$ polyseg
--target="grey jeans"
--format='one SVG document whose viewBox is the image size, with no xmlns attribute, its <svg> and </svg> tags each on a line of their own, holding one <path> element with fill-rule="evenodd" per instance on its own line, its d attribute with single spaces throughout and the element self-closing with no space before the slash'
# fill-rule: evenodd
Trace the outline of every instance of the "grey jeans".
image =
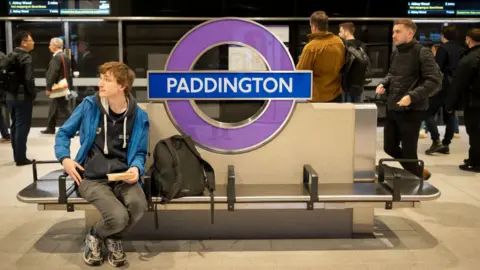
<svg viewBox="0 0 480 270">
<path fill-rule="evenodd" d="M 100 212 L 102 219 L 93 226 L 95 235 L 103 239 L 109 238 L 116 239 L 122 239 L 125 233 L 129 231 L 143 216 L 147 208 L 147 203 L 145 195 L 139 183 L 131 184 L 120 182 L 115 182 L 109 183 L 105 181 L 99 181 L 84 179 L 81 183 L 78 189 L 83 198 L 96 207 Z"/>
</svg>

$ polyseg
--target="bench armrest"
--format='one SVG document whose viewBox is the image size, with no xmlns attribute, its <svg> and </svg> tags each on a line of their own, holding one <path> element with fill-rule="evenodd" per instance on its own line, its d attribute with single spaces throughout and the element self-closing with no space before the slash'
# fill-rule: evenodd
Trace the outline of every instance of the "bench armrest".
<svg viewBox="0 0 480 270">
<path fill-rule="evenodd" d="M 37 163 L 38 164 L 58 164 L 59 162 L 57 160 L 43 161 L 32 160 L 32 166 L 33 180 L 35 183 L 38 179 Z"/>
<path fill-rule="evenodd" d="M 378 176 L 378 183 L 385 183 L 385 169 L 389 170 L 389 166 L 383 166 L 388 162 L 392 162 L 415 163 L 419 163 L 420 167 L 422 173 L 424 169 L 424 163 L 422 160 L 414 159 L 379 159 Z M 392 171 L 393 178 L 392 182 L 391 187 L 393 194 L 393 201 L 401 201 L 401 191 L 405 185 L 404 180 L 401 174 Z M 419 189 L 422 190 L 423 188 L 423 181 L 424 181 L 423 177 L 418 177 L 420 186 Z"/>
<path fill-rule="evenodd" d="M 61 204 L 67 204 L 68 197 L 74 192 L 76 191 L 76 185 L 75 181 L 67 190 L 66 183 L 66 179 L 69 175 L 65 172 L 63 172 L 63 174 L 59 176 L 58 181 L 58 188 L 59 192 L 58 203 Z M 56 160 L 42 161 L 33 160 L 32 162 L 32 166 L 33 180 L 34 182 L 38 181 L 38 176 L 37 165 L 42 164 L 58 164 L 60 163 Z M 74 210 L 69 207 L 67 207 L 67 211 L 72 211 Z"/>
<path fill-rule="evenodd" d="M 147 175 L 143 175 L 145 176 L 142 176 L 142 181 L 144 185 L 144 190 L 146 197 L 148 206 L 148 210 L 151 211 L 153 210 L 152 199 L 152 180 L 151 176 Z"/>
<path fill-rule="evenodd" d="M 380 182 L 384 182 L 384 180 L 385 174 L 383 165 L 388 162 L 393 162 L 412 163 L 417 163 L 420 165 L 422 173 L 424 169 L 424 163 L 422 160 L 416 159 L 380 159 L 379 162 L 378 181 Z M 421 180 L 424 180 L 422 175 Z"/>
<path fill-rule="evenodd" d="M 227 197 L 228 211 L 234 211 L 234 205 L 236 201 L 235 182 L 235 170 L 234 165 L 228 165 L 228 173 L 227 178 L 228 176 L 227 183 Z"/>
<path fill-rule="evenodd" d="M 313 203 L 318 201 L 318 175 L 311 165 L 307 164 L 303 166 L 303 183 L 306 189 L 308 189 L 310 193 L 310 201 L 309 201 L 307 209 L 312 210 L 313 210 Z"/>
</svg>

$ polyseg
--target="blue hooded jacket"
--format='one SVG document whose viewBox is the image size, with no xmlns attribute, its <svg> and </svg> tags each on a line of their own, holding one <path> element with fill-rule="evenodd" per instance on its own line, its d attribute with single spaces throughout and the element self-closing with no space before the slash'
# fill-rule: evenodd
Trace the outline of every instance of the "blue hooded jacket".
<svg viewBox="0 0 480 270">
<path fill-rule="evenodd" d="M 71 116 L 58 131 L 55 140 L 55 154 L 57 159 L 61 161 L 65 158 L 70 158 L 70 148 L 71 140 L 79 130 L 80 132 L 80 142 L 81 146 L 74 160 L 81 165 L 83 165 L 89 152 L 93 146 L 96 135 L 97 128 L 100 121 L 101 112 L 94 99 L 96 96 L 87 96 L 73 112 Z M 129 144 L 127 150 L 127 163 L 128 168 L 135 167 L 139 168 L 139 176 L 143 176 L 145 172 L 144 166 L 148 149 L 149 121 L 147 113 L 138 107 Z"/>
</svg>

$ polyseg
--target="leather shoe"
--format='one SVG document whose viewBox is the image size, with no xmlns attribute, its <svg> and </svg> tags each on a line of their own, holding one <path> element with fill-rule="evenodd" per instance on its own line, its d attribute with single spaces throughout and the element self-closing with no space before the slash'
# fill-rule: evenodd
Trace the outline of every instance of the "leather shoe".
<svg viewBox="0 0 480 270">
<path fill-rule="evenodd" d="M 30 165 L 34 162 L 31 160 L 27 159 L 25 160 L 20 162 L 16 162 L 16 166 L 21 166 Z"/>
<path fill-rule="evenodd" d="M 44 129 L 46 130 L 42 130 L 41 133 L 44 134 L 55 134 L 55 130 Z"/>
</svg>

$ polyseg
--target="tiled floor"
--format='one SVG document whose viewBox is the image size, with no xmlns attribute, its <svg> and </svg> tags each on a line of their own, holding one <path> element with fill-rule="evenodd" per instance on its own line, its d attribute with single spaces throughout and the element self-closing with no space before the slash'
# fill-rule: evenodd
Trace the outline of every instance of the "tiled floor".
<svg viewBox="0 0 480 270">
<path fill-rule="evenodd" d="M 450 156 L 432 157 L 419 154 L 434 175 L 430 181 L 443 192 L 438 201 L 423 203 L 419 209 L 376 210 L 376 237 L 368 239 L 276 240 L 228 241 L 143 241 L 125 242 L 131 264 L 124 268 L 139 269 L 279 269 L 465 269 L 480 269 L 480 176 L 475 174 L 459 171 L 456 166 L 465 158 L 468 138 L 463 130 L 462 137 L 454 140 Z M 17 202 L 16 193 L 31 181 L 31 167 L 16 168 L 11 161 L 11 149 L 9 145 L 0 145 L 0 269 L 89 269 L 82 261 L 79 253 L 82 246 L 83 212 L 38 212 L 35 206 Z M 31 158 L 54 158 L 52 146 L 55 137 L 40 134 L 40 129 L 33 129 L 29 138 L 29 153 Z M 385 157 L 382 150 L 382 129 L 378 128 L 378 158 Z M 422 153 L 430 144 L 429 139 L 421 139 L 418 151 Z M 56 168 L 56 166 L 45 165 L 40 168 L 40 174 Z M 72 147 L 77 148 L 79 143 L 74 143 Z M 111 268 L 105 264 L 102 268 Z"/>
</svg>

